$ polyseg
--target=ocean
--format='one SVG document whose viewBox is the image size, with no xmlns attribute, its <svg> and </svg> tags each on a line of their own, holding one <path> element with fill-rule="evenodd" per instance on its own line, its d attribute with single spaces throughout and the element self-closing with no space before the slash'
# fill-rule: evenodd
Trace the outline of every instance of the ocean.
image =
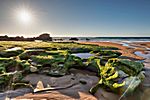
<svg viewBox="0 0 150 100">
<path fill-rule="evenodd" d="M 54 41 L 73 41 L 69 39 L 73 38 L 77 38 L 79 42 L 80 41 L 87 42 L 85 41 L 90 42 L 105 42 L 103 41 L 108 42 L 150 42 L 150 37 L 52 37 Z"/>
</svg>

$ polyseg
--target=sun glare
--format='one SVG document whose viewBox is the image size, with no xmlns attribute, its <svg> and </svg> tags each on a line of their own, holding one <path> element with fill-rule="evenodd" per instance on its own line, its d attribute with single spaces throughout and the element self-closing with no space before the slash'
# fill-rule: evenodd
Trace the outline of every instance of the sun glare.
<svg viewBox="0 0 150 100">
<path fill-rule="evenodd" d="M 18 13 L 18 17 L 21 22 L 26 24 L 31 22 L 31 13 L 25 10 L 23 10 Z"/>
</svg>

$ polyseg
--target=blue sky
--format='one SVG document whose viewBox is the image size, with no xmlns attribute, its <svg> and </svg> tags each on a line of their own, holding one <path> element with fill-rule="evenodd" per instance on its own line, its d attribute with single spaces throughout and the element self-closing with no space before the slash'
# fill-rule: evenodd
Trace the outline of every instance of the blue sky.
<svg viewBox="0 0 150 100">
<path fill-rule="evenodd" d="M 150 0 L 0 0 L 0 35 L 2 35 L 6 34 L 10 36 L 17 35 L 21 36 L 22 35 L 28 37 L 32 36 L 36 36 L 43 32 L 48 32 L 53 36 L 84 36 L 82 37 L 91 36 L 95 36 L 93 37 L 100 36 L 139 36 L 137 37 L 146 36 L 150 36 Z M 24 24 L 18 21 L 18 16 L 16 12 L 21 12 L 22 9 L 26 10 L 29 12 L 32 17 L 32 22 L 28 23 L 29 24 Z"/>
</svg>

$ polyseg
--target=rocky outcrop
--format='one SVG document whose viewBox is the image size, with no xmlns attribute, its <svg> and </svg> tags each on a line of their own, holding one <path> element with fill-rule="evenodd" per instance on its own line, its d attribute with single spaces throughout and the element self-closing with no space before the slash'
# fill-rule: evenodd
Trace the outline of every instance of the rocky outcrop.
<svg viewBox="0 0 150 100">
<path fill-rule="evenodd" d="M 74 37 L 73 39 L 73 37 L 68 40 L 74 41 L 78 41 L 79 39 Z"/>
<path fill-rule="evenodd" d="M 52 41 L 52 37 L 50 37 L 50 34 L 44 33 L 35 38 L 38 40 L 48 41 Z"/>
<path fill-rule="evenodd" d="M 50 34 L 46 33 L 44 33 L 38 36 L 38 37 L 24 38 L 23 36 L 9 37 L 7 35 L 3 36 L 0 36 L 0 41 L 32 41 L 39 40 L 48 41 L 52 41 L 52 37 L 50 37 Z"/>
</svg>

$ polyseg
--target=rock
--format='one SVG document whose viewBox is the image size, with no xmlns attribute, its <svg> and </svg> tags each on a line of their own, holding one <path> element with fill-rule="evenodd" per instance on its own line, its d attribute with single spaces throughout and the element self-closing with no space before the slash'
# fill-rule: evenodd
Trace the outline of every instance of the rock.
<svg viewBox="0 0 150 100">
<path fill-rule="evenodd" d="M 37 86 L 35 85 L 39 82 L 37 81 L 41 81 L 45 84 L 44 85 L 53 83 L 51 81 L 51 77 L 44 75 L 34 74 L 30 74 L 23 78 L 23 81 L 29 81 L 32 85 Z"/>
<path fill-rule="evenodd" d="M 17 97 L 16 99 L 24 99 L 39 100 L 97 100 L 94 96 L 90 95 L 90 94 L 79 91 L 78 92 L 74 90 L 68 91 L 69 94 L 65 94 L 57 91 L 53 91 L 49 93 L 39 94 L 34 94 L 36 95 L 30 94 L 28 94 L 24 96 Z M 75 92 L 77 93 L 72 93 Z"/>
<path fill-rule="evenodd" d="M 145 67 L 150 68 L 150 63 L 149 62 L 145 62 L 144 65 Z"/>
<path fill-rule="evenodd" d="M 38 71 L 37 67 L 31 66 L 30 67 L 30 71 L 33 72 L 37 72 Z"/>
<path fill-rule="evenodd" d="M 144 62 L 146 63 L 150 63 L 150 59 L 145 59 Z"/>
<path fill-rule="evenodd" d="M 150 68 L 144 68 L 145 74 L 145 79 L 144 80 L 140 85 L 131 95 L 127 96 L 126 96 L 121 100 L 150 100 Z"/>
<path fill-rule="evenodd" d="M 35 38 L 38 40 L 48 41 L 52 41 L 52 37 L 50 37 L 50 34 L 46 33 L 44 33 Z"/>
<path fill-rule="evenodd" d="M 89 59 L 88 57 L 87 65 L 86 69 L 93 72 L 99 73 L 99 66 L 97 65 L 97 61 L 100 59 L 95 57 L 90 57 Z"/>
<path fill-rule="evenodd" d="M 76 38 L 71 38 L 68 40 L 74 41 L 78 41 L 80 39 Z"/>
<path fill-rule="evenodd" d="M 86 70 L 81 70 L 73 68 L 72 68 L 68 71 L 72 74 L 76 74 L 75 75 L 79 73 L 81 73 L 85 75 L 94 76 L 96 76 L 96 74 L 97 73 Z"/>
<path fill-rule="evenodd" d="M 144 90 L 142 97 L 141 95 L 141 100 L 150 100 L 150 88 L 146 89 L 145 88 L 145 92 Z"/>
<path fill-rule="evenodd" d="M 100 87 L 94 95 L 99 99 L 97 100 L 118 100 L 119 99 L 119 95 L 115 94 L 111 92 L 108 92 L 101 88 Z"/>
<path fill-rule="evenodd" d="M 74 68 L 74 73 L 72 69 L 71 72 L 75 74 L 70 75 L 66 75 L 62 77 L 57 77 L 59 78 L 55 77 L 52 77 L 44 75 L 34 74 L 27 75 L 24 79 L 23 77 L 23 81 L 28 81 L 33 85 L 35 86 L 39 81 L 42 81 L 44 85 L 45 88 L 47 85 L 48 84 L 53 87 L 59 87 L 57 86 L 61 87 L 65 87 L 69 84 L 79 82 L 77 83 L 81 83 L 78 81 L 83 80 L 87 82 L 87 84 L 91 84 L 91 85 L 96 83 L 98 81 L 98 77 L 89 75 L 85 73 L 89 73 L 87 72 L 85 72 L 80 70 L 80 72 L 78 69 L 75 73 L 75 69 Z M 77 71 L 79 72 L 77 73 L 76 73 Z M 83 72 L 83 74 L 81 73 Z"/>
<path fill-rule="evenodd" d="M 94 50 L 90 52 L 94 54 L 97 56 L 97 57 L 105 59 L 114 58 L 116 58 L 122 55 L 122 53 L 116 51 L 106 50 Z"/>
<path fill-rule="evenodd" d="M 43 89 L 44 89 L 43 82 L 41 81 L 40 80 L 37 84 L 36 89 L 35 87 L 34 91 L 39 91 Z"/>
<path fill-rule="evenodd" d="M 45 88 L 48 85 L 54 88 L 63 87 L 65 87 L 70 86 L 70 87 L 63 89 L 57 89 L 41 93 L 31 94 L 27 94 L 23 96 L 18 97 L 15 99 L 31 99 L 38 100 L 45 99 L 52 100 L 50 99 L 58 100 L 62 99 L 69 100 L 97 100 L 94 96 L 89 93 L 89 89 L 98 82 L 99 78 L 95 76 L 92 76 L 92 74 L 89 75 L 90 72 L 82 70 L 78 70 L 72 69 L 71 72 L 73 74 L 69 75 L 66 75 L 62 77 L 52 77 L 43 75 L 33 74 L 28 75 L 23 79 L 30 82 L 31 84 L 35 85 L 39 82 L 37 81 L 42 81 L 42 82 Z M 82 81 L 86 82 L 86 84 L 83 84 L 79 82 Z M 71 87 L 70 84 L 73 84 Z"/>
<path fill-rule="evenodd" d="M 150 68 L 144 68 L 145 74 L 145 78 L 143 82 L 142 81 L 142 85 L 146 87 L 150 87 Z"/>
<path fill-rule="evenodd" d="M 124 60 L 116 58 L 111 58 L 113 59 L 109 59 L 107 63 L 103 67 L 101 64 L 99 59 L 97 62 L 98 68 L 100 69 L 99 74 L 100 77 L 101 75 L 101 78 L 97 85 L 91 88 L 90 91 L 93 95 L 97 90 L 99 86 L 100 88 L 102 84 L 103 85 L 105 86 L 115 93 L 120 94 L 121 94 L 125 93 L 126 95 L 132 93 L 140 84 L 144 78 L 145 77 L 142 71 L 143 66 L 144 67 L 142 63 L 138 62 L 136 62 L 128 60 Z"/>
<path fill-rule="evenodd" d="M 46 53 L 46 51 L 44 50 L 34 49 L 30 49 L 32 50 L 27 50 L 21 54 L 19 56 L 21 60 L 25 60 L 29 59 L 32 55 L 38 55 L 42 53 Z"/>
<path fill-rule="evenodd" d="M 37 66 L 37 63 L 33 62 L 31 62 L 31 65 L 36 66 Z"/>
<path fill-rule="evenodd" d="M 10 90 L 3 93 L 0 93 L 0 100 L 4 100 L 6 97 L 11 98 L 12 98 L 23 95 L 27 93 L 29 93 L 33 91 L 29 88 L 22 88 L 20 89 L 14 90 Z"/>
</svg>

